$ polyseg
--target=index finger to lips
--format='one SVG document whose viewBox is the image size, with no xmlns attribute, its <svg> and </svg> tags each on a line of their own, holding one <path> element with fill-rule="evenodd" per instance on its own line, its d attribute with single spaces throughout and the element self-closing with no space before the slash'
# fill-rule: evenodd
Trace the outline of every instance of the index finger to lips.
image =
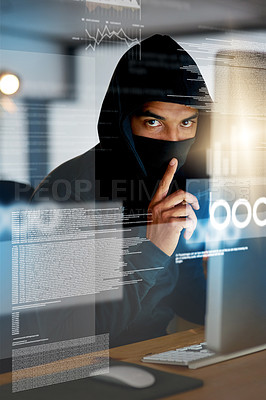
<svg viewBox="0 0 266 400">
<path fill-rule="evenodd" d="M 155 202 L 161 201 L 166 195 L 168 193 L 170 185 L 172 181 L 177 168 L 178 163 L 177 159 L 173 158 L 170 162 L 162 179 L 161 180 L 157 190 L 154 196 L 152 201 Z"/>
</svg>

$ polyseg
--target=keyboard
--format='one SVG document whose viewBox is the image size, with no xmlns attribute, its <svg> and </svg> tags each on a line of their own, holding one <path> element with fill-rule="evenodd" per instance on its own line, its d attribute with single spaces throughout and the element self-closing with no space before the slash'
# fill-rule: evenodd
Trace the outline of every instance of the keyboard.
<svg viewBox="0 0 266 400">
<path fill-rule="evenodd" d="M 259 351 L 266 349 L 266 345 L 259 346 L 232 353 L 222 355 L 215 353 L 207 348 L 207 344 L 208 343 L 204 342 L 199 344 L 181 348 L 178 348 L 175 350 L 168 351 L 161 353 L 151 355 L 147 355 L 141 359 L 143 362 L 176 365 L 181 366 L 185 366 L 191 369 L 194 369 L 217 363 Z"/>
</svg>

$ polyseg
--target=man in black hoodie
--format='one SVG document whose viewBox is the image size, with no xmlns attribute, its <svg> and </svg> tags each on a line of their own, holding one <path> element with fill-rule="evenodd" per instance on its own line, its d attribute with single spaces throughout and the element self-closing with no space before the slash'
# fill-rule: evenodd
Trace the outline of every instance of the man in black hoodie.
<svg viewBox="0 0 266 400">
<path fill-rule="evenodd" d="M 139 227 L 138 235 L 147 239 L 135 246 L 135 250 L 124 257 L 126 268 L 130 272 L 127 283 L 139 282 L 125 285 L 122 301 L 96 304 L 96 333 L 109 332 L 111 346 L 143 340 L 165 334 L 167 326 L 175 313 L 195 323 L 204 323 L 206 290 L 202 264 L 197 260 L 189 260 L 181 264 L 175 264 L 175 253 L 187 251 L 185 239 L 189 239 L 195 230 L 197 218 L 206 218 L 207 202 L 199 199 L 206 198 L 202 192 L 195 195 L 186 191 L 186 179 L 191 176 L 203 177 L 204 163 L 200 154 L 203 147 L 203 121 L 211 102 L 206 86 L 195 62 L 177 43 L 168 36 L 155 35 L 128 50 L 117 65 L 102 105 L 98 126 L 100 143 L 93 149 L 63 164 L 50 173 L 35 191 L 33 201 L 53 200 L 62 203 L 122 200 L 125 213 L 144 214 L 147 224 Z"/>
</svg>

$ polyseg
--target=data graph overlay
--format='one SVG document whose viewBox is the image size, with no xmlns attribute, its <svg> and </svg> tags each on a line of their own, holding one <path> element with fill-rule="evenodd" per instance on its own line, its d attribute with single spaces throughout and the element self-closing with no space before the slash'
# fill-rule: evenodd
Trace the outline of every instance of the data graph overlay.
<svg viewBox="0 0 266 400">
<path fill-rule="evenodd" d="M 89 10 L 93 10 L 95 7 L 99 6 L 105 8 L 113 7 L 114 8 L 119 9 L 123 8 L 140 9 L 140 4 L 136 1 L 138 0 L 86 0 L 86 4 Z"/>
<path fill-rule="evenodd" d="M 93 55 L 97 49 L 102 45 L 105 47 L 115 51 L 122 46 L 129 48 L 132 46 L 141 42 L 143 25 L 141 19 L 142 14 L 141 7 L 142 5 L 141 0 L 86 0 L 86 4 L 81 21 L 84 27 L 83 35 L 73 36 L 71 40 L 79 41 L 84 44 L 84 50 Z M 78 1 L 82 0 L 74 0 Z"/>
<path fill-rule="evenodd" d="M 101 30 L 98 28 L 95 35 L 91 34 L 87 28 L 85 31 L 87 35 L 87 40 L 89 43 L 86 48 L 86 50 L 93 49 L 91 50 L 95 51 L 96 47 L 100 45 L 103 42 L 108 42 L 119 41 L 123 42 L 129 47 L 130 47 L 134 44 L 135 44 L 139 43 L 139 39 L 135 37 L 133 38 L 128 36 L 123 29 L 124 28 L 120 28 L 116 30 L 114 29 L 109 29 L 106 24 L 103 30 Z"/>
</svg>

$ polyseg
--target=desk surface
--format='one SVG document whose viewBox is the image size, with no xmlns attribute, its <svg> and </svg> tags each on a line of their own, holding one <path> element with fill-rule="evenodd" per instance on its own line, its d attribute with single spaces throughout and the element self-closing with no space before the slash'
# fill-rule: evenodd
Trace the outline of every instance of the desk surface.
<svg viewBox="0 0 266 400">
<path fill-rule="evenodd" d="M 266 398 L 266 351 L 263 351 L 221 363 L 193 370 L 183 367 L 168 365 L 150 364 L 141 362 L 141 358 L 148 353 L 156 353 L 202 342 L 204 339 L 204 329 L 192 329 L 186 331 L 146 341 L 110 349 L 110 357 L 116 360 L 124 361 L 148 366 L 152 368 L 201 379 L 204 381 L 204 386 L 200 388 L 166 398 L 169 400 L 214 400 L 261 400 Z M 11 373 L 8 373 L 0 375 L 0 385 L 11 382 Z"/>
<path fill-rule="evenodd" d="M 169 400 L 180 399 L 189 400 L 213 400 L 258 400 L 266 398 L 266 351 L 263 351 L 209 366 L 193 370 L 183 367 L 168 365 L 150 364 L 141 362 L 141 358 L 148 353 L 156 353 L 198 343 L 204 341 L 204 329 L 195 329 L 177 333 L 171 335 L 116 348 L 110 350 L 110 357 L 117 360 L 130 362 L 173 373 L 180 374 L 201 379 L 204 381 L 204 386 L 195 390 L 166 398 Z"/>
</svg>

